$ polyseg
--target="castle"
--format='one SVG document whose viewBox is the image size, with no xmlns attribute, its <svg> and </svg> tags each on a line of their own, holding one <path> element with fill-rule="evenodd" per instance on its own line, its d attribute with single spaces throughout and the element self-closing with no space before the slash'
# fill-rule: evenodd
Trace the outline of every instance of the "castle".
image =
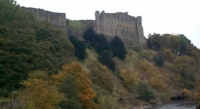
<svg viewBox="0 0 200 109">
<path fill-rule="evenodd" d="M 58 27 L 65 28 L 66 26 L 66 15 L 67 14 L 63 13 L 52 12 L 41 9 L 32 8 L 22 7 L 23 9 L 24 10 L 28 12 L 30 12 L 35 16 L 37 20 L 44 22 L 47 22 L 53 26 Z"/>
<path fill-rule="evenodd" d="M 144 37 L 142 23 L 142 17 L 139 16 L 136 18 L 132 16 L 128 15 L 128 13 L 127 12 L 123 13 L 105 13 L 103 10 L 100 14 L 99 11 L 96 11 L 95 14 L 95 19 L 94 24 L 91 20 L 90 23 L 96 32 L 96 33 L 100 34 L 104 34 L 108 40 L 112 39 L 115 35 L 116 36 L 120 37 L 126 46 L 130 46 L 135 45 L 139 46 L 147 44 L 146 43 L 146 38 Z M 81 39 L 81 32 L 78 30 L 74 30 L 71 32 L 73 30 L 71 29 L 67 28 L 66 20 L 66 16 L 65 13 L 60 13 L 52 12 L 41 9 L 32 8 L 22 7 L 24 11 L 30 12 L 35 16 L 37 20 L 44 22 L 48 22 L 50 24 L 55 27 L 59 27 L 65 29 L 65 30 L 67 33 L 73 33 L 72 35 L 76 36 L 79 39 Z M 78 35 L 76 34 L 79 33 Z"/>
<path fill-rule="evenodd" d="M 105 13 L 103 10 L 100 14 L 99 11 L 96 11 L 95 14 L 95 20 L 96 24 L 95 27 L 95 31 L 100 34 L 104 34 L 104 35 L 112 37 L 116 36 L 120 37 L 125 44 L 130 46 L 131 45 L 141 45 L 146 43 L 146 38 L 144 37 L 142 23 L 142 18 L 143 17 L 139 16 L 136 18 L 129 15 L 128 16 L 128 12 L 122 13 L 121 12 L 115 13 Z"/>
</svg>

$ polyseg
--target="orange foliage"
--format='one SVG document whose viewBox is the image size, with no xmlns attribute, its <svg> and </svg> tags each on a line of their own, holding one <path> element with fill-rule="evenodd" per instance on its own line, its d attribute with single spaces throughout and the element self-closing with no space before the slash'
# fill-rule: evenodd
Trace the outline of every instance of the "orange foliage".
<svg viewBox="0 0 200 109">
<path fill-rule="evenodd" d="M 79 94 L 80 100 L 84 107 L 88 109 L 97 109 L 98 107 L 96 103 L 95 104 L 93 100 L 96 95 L 94 91 L 91 87 L 91 82 L 89 78 L 88 77 L 88 73 L 87 73 L 83 70 L 81 65 L 77 62 L 74 62 L 68 65 L 63 66 L 62 71 L 56 75 L 54 75 L 52 76 L 54 80 L 56 83 L 60 83 L 63 82 L 66 77 L 66 76 L 70 74 L 70 75 L 74 76 L 74 77 L 76 80 L 77 86 L 78 84 Z"/>
</svg>

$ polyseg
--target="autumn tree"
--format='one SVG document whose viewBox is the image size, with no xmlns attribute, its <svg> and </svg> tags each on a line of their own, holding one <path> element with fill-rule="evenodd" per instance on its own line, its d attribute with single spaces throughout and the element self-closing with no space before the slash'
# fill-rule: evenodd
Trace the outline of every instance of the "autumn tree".
<svg viewBox="0 0 200 109">
<path fill-rule="evenodd" d="M 31 73 L 28 75 L 28 79 L 21 82 L 21 84 L 26 88 L 19 92 L 19 96 L 18 99 L 23 103 L 23 107 L 27 109 L 57 109 L 58 107 L 59 102 L 62 100 L 64 100 L 64 98 L 63 94 L 58 92 L 55 85 L 52 85 L 49 79 L 49 78 L 45 72 L 41 71 L 36 71 L 32 73 Z"/>
<path fill-rule="evenodd" d="M 126 88 L 130 91 L 133 91 L 134 87 L 138 84 L 139 78 L 138 72 L 131 72 L 126 69 L 121 69 L 119 75 L 122 79 L 123 80 L 123 84 L 125 87 Z"/>
<path fill-rule="evenodd" d="M 93 83 L 98 85 L 102 88 L 111 92 L 113 91 L 113 82 L 114 80 L 112 76 L 111 72 L 109 72 L 108 68 L 105 66 L 95 61 L 91 61 L 91 62 L 87 64 L 87 67 L 90 71 L 90 77 Z"/>
<path fill-rule="evenodd" d="M 97 109 L 98 107 L 96 103 L 94 103 L 94 98 L 96 95 L 94 91 L 91 87 L 91 82 L 89 78 L 88 77 L 88 73 L 87 73 L 83 70 L 81 65 L 77 62 L 72 62 L 72 63 L 68 65 L 64 65 L 62 68 L 62 71 L 57 74 L 58 75 L 53 75 L 54 82 L 57 83 L 63 83 L 63 82 L 68 75 L 69 75 L 73 76 L 76 81 L 76 82 L 78 89 L 78 93 L 80 100 L 81 104 L 82 102 L 83 108 L 90 109 Z"/>
</svg>

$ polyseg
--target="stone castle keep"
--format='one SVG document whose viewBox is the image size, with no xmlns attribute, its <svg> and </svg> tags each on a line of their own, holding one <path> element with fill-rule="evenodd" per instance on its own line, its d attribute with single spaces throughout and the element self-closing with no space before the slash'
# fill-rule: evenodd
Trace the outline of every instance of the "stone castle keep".
<svg viewBox="0 0 200 109">
<path fill-rule="evenodd" d="M 134 45 L 145 45 L 146 41 L 146 38 L 144 37 L 142 23 L 142 17 L 138 16 L 136 18 L 132 16 L 128 15 L 128 13 L 127 12 L 123 13 L 120 12 L 116 13 L 105 13 L 103 10 L 100 14 L 99 11 L 96 11 L 95 14 L 95 21 L 90 21 L 89 24 L 91 24 L 95 31 L 100 34 L 104 34 L 108 40 L 112 39 L 115 36 L 117 36 L 121 38 L 125 45 L 129 46 Z M 60 13 L 52 12 L 41 9 L 31 8 L 23 7 L 23 10 L 30 12 L 36 17 L 36 19 L 42 22 L 47 22 L 53 26 L 63 28 L 68 33 L 70 33 L 72 30 L 68 28 L 66 22 L 66 17 L 65 13 Z M 75 34 L 71 34 L 77 37 L 79 40 L 81 36 L 80 30 L 73 30 L 73 33 L 79 33 L 79 35 Z"/>
<path fill-rule="evenodd" d="M 100 14 L 99 11 L 96 11 L 95 16 L 95 23 L 96 21 L 95 29 L 97 33 L 102 34 L 113 37 L 116 36 L 120 37 L 125 44 L 128 45 L 136 45 L 145 44 L 146 42 L 146 38 L 144 37 L 142 23 L 142 18 L 143 17 L 139 16 L 136 18 L 129 15 L 128 14 L 127 12 L 123 13 L 120 12 L 116 13 L 105 13 L 103 10 Z"/>
</svg>

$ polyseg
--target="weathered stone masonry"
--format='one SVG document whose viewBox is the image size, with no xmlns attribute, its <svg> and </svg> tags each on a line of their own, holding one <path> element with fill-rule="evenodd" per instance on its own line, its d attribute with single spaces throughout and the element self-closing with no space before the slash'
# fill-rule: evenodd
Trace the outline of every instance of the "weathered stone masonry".
<svg viewBox="0 0 200 109">
<path fill-rule="evenodd" d="M 65 13 L 60 13 L 52 12 L 41 9 L 31 8 L 23 7 L 24 10 L 30 12 L 35 16 L 37 20 L 44 22 L 47 22 L 53 25 L 54 26 L 64 28 L 66 27 L 66 17 Z"/>
<path fill-rule="evenodd" d="M 142 23 L 142 18 L 141 16 L 137 16 L 137 18 L 134 17 L 129 15 L 128 14 L 127 12 L 123 13 L 120 12 L 116 13 L 105 13 L 103 10 L 100 14 L 99 11 L 96 11 L 95 14 L 95 23 L 92 22 L 94 21 L 87 21 L 87 25 L 89 23 L 91 27 L 93 27 L 96 32 L 96 33 L 103 34 L 107 37 L 106 38 L 110 40 L 111 39 L 115 36 L 119 36 L 122 40 L 126 46 L 130 46 L 135 45 L 139 46 L 146 45 L 146 38 L 144 37 Z M 63 28 L 66 32 L 67 34 L 76 36 L 78 39 L 82 40 L 81 34 L 82 36 L 83 32 L 82 30 L 77 30 L 68 28 L 66 24 L 66 17 L 65 13 L 60 13 L 52 12 L 41 9 L 31 8 L 23 7 L 24 10 L 32 13 L 37 19 L 38 20 L 43 22 L 47 22 L 55 27 Z"/>
<path fill-rule="evenodd" d="M 95 30 L 97 33 L 106 35 L 112 37 L 116 36 L 120 37 L 125 44 L 130 46 L 131 45 L 138 45 L 145 44 L 146 42 L 146 38 L 144 37 L 142 23 L 142 18 L 143 17 L 139 16 L 136 18 L 129 15 L 128 14 L 127 12 L 123 13 L 120 12 L 116 13 L 105 13 L 103 10 L 100 14 L 99 11 L 96 11 L 95 16 L 96 25 L 95 26 Z"/>
</svg>

